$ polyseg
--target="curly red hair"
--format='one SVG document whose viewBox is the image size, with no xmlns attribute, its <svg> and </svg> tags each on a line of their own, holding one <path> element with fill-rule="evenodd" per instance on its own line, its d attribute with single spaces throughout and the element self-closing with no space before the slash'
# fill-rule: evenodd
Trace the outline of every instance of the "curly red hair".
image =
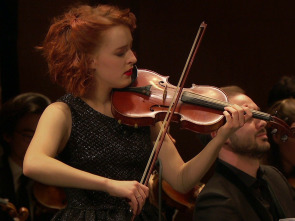
<svg viewBox="0 0 295 221">
<path fill-rule="evenodd" d="M 41 47 L 37 48 L 43 51 L 43 54 L 47 61 L 49 69 L 49 73 L 52 81 L 63 87 L 69 93 L 71 93 L 76 96 L 83 96 L 94 83 L 94 78 L 93 71 L 90 67 L 91 60 L 89 55 L 99 46 L 102 36 L 102 32 L 116 25 L 126 25 L 132 32 L 136 27 L 136 19 L 133 13 L 131 13 L 129 9 L 122 10 L 114 6 L 104 5 L 99 5 L 95 7 L 84 5 L 71 9 L 63 15 L 54 19 L 52 24 Z"/>
</svg>

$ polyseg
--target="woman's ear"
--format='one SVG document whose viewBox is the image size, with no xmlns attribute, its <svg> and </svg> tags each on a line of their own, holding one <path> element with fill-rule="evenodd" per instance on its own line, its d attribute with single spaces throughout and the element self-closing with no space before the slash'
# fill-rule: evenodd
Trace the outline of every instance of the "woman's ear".
<svg viewBox="0 0 295 221">
<path fill-rule="evenodd" d="M 90 61 L 90 67 L 91 69 L 95 69 L 95 63 L 96 65 L 95 60 L 96 59 L 91 58 Z"/>
</svg>

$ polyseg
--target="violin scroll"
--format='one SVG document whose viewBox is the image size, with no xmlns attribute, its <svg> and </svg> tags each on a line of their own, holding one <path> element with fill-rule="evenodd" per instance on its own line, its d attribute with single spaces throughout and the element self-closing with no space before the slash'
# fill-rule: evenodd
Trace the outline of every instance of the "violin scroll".
<svg viewBox="0 0 295 221">
<path fill-rule="evenodd" d="M 29 212 L 27 208 L 23 207 L 22 207 L 17 211 L 16 207 L 11 203 L 10 203 L 8 199 L 6 199 L 0 198 L 0 206 L 2 210 L 8 213 L 11 218 L 13 218 L 14 221 L 23 221 L 27 220 L 28 216 L 29 216 Z"/>
<path fill-rule="evenodd" d="M 269 122 L 268 120 L 267 128 L 270 128 L 271 132 L 271 134 L 277 134 L 277 132 L 280 136 L 282 141 L 285 142 L 287 141 L 289 137 L 295 138 L 295 127 L 291 128 L 289 126 L 286 122 L 279 118 L 275 116 L 271 116 L 271 120 Z"/>
</svg>

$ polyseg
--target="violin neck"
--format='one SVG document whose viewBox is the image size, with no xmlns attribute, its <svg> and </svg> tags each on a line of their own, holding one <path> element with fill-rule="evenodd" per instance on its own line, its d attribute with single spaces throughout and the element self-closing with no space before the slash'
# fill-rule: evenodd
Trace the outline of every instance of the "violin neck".
<svg viewBox="0 0 295 221">
<path fill-rule="evenodd" d="M 184 91 L 182 95 L 181 100 L 184 103 L 186 103 L 200 106 L 216 110 L 223 112 L 225 107 L 228 106 L 232 106 L 232 104 L 225 102 L 212 98 L 207 97 L 202 95 L 193 93 L 186 91 Z M 267 121 L 271 121 L 272 119 L 271 115 L 260 111 L 255 110 L 251 110 L 252 114 L 253 114 L 253 118 L 259 119 Z"/>
</svg>

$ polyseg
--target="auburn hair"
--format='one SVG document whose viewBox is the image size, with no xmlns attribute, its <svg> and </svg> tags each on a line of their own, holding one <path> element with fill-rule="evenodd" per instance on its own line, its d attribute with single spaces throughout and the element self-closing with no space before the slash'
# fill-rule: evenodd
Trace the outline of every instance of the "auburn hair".
<svg viewBox="0 0 295 221">
<path fill-rule="evenodd" d="M 80 5 L 82 6 L 72 8 L 62 16 L 54 18 L 48 32 L 42 45 L 36 48 L 41 50 L 48 64 L 50 77 L 53 82 L 61 86 L 69 93 L 71 93 L 76 96 L 83 96 L 94 83 L 94 70 L 90 68 L 90 64 L 91 60 L 89 55 L 100 46 L 103 32 L 117 25 L 124 25 L 128 27 L 132 33 L 136 26 L 136 19 L 134 14 L 128 9 L 119 9 L 118 7 L 107 5 L 100 5 L 93 7 L 86 5 Z"/>
</svg>

